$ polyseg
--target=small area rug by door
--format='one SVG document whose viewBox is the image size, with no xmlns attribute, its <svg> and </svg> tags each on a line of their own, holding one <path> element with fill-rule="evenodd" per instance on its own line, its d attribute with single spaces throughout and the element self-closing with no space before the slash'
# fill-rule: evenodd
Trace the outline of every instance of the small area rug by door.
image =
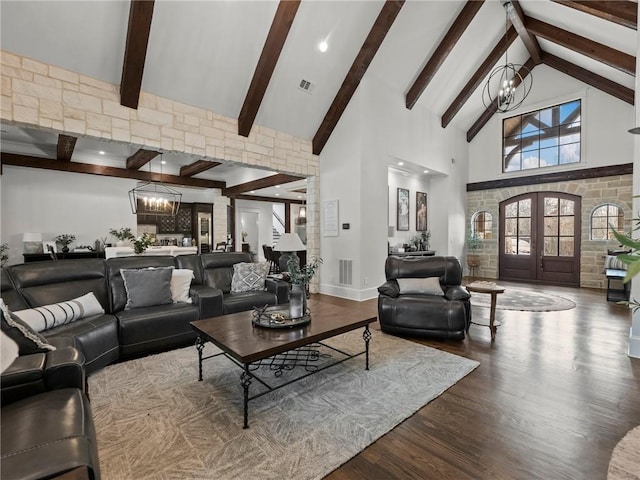
<svg viewBox="0 0 640 480">
<path fill-rule="evenodd" d="M 640 480 L 640 425 L 627 433 L 623 439 L 617 444 L 613 451 L 608 470 L 607 480 Z"/>
<path fill-rule="evenodd" d="M 249 429 L 242 430 L 242 391 L 240 385 L 241 369 L 223 356 L 204 361 L 204 382 L 197 382 L 197 353 L 194 346 L 109 366 L 89 377 L 91 401 L 96 427 L 102 477 L 108 480 L 181 479 L 251 480 L 260 479 L 320 479 L 345 462 L 454 384 L 478 366 L 477 362 L 372 330 L 370 370 L 364 370 L 364 356 L 359 356 L 256 399 L 249 404 Z M 355 331 L 325 341 L 332 346 L 353 353 L 363 350 L 362 331 Z M 267 366 L 260 375 L 275 381 Z M 218 351 L 216 347 L 206 344 L 205 355 Z M 260 384 L 254 380 L 251 391 Z"/>
<path fill-rule="evenodd" d="M 497 296 L 496 308 L 504 310 L 529 311 L 552 311 L 569 310 L 575 308 L 575 303 L 567 298 L 515 287 L 506 287 L 505 292 Z M 472 292 L 471 302 L 472 306 L 490 307 L 491 301 L 491 296 L 487 294 Z"/>
</svg>

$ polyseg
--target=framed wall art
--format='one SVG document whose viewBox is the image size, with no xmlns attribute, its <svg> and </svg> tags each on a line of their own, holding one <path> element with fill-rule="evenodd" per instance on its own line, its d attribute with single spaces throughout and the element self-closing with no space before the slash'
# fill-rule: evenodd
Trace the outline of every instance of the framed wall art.
<svg viewBox="0 0 640 480">
<path fill-rule="evenodd" d="M 416 231 L 420 231 L 420 232 L 428 230 L 427 215 L 427 194 L 422 192 L 416 192 Z"/>
<path fill-rule="evenodd" d="M 397 190 L 397 231 L 409 231 L 409 189 L 399 188 Z"/>
</svg>

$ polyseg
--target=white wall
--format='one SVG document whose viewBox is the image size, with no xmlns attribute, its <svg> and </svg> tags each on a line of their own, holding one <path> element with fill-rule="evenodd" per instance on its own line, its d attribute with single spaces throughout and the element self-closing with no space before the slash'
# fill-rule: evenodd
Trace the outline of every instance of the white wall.
<svg viewBox="0 0 640 480">
<path fill-rule="evenodd" d="M 108 242 L 116 242 L 108 233 L 111 228 L 130 227 L 135 233 L 137 225 L 136 215 L 132 214 L 128 195 L 128 191 L 136 186 L 136 180 L 20 167 L 3 166 L 0 215 L 1 228 L 0 241 L 8 243 L 10 247 L 10 255 L 9 264 L 23 263 L 23 252 L 22 233 L 27 232 L 40 232 L 44 241 L 53 241 L 58 234 L 69 233 L 76 235 L 75 245 L 93 245 L 96 239 L 108 236 Z M 213 203 L 213 189 L 175 188 L 183 194 L 182 201 Z"/>
<path fill-rule="evenodd" d="M 526 175 L 549 173 L 573 169 L 590 168 L 633 162 L 633 137 L 626 132 L 634 123 L 634 110 L 633 106 L 544 65 L 539 65 L 533 71 L 534 82 L 532 91 L 523 105 L 518 110 L 502 115 L 496 113 L 473 140 L 469 147 L 469 182 L 479 182 Z M 582 99 L 582 159 L 580 164 L 549 167 L 534 171 L 502 173 L 501 139 L 502 135 L 502 119 L 516 114 L 539 109 L 569 101 L 578 98 Z"/>
<path fill-rule="evenodd" d="M 375 297 L 377 286 L 384 282 L 384 265 L 387 255 L 387 236 L 389 200 L 388 165 L 402 159 L 445 175 L 434 191 L 432 185 L 425 189 L 429 195 L 429 228 L 432 234 L 431 246 L 443 255 L 461 255 L 464 236 L 457 242 L 450 241 L 450 231 L 464 230 L 464 214 L 467 159 L 467 149 L 464 133 L 452 126 L 445 130 L 441 128 L 439 116 L 417 106 L 412 110 L 405 109 L 403 94 L 394 92 L 377 79 L 369 79 L 361 84 L 320 156 L 321 173 L 320 177 L 321 201 L 339 199 L 339 223 L 351 223 L 350 230 L 340 230 L 339 237 L 325 237 L 321 226 L 321 254 L 325 261 L 321 273 L 321 292 L 360 300 Z M 338 286 L 338 259 L 353 259 L 353 286 Z M 410 215 L 413 229 L 409 234 L 415 235 L 415 211 Z M 412 190 L 411 204 L 415 203 L 415 189 Z M 456 222 L 461 223 L 456 230 L 449 225 Z M 455 179 L 449 178 L 452 173 L 463 176 Z"/>
<path fill-rule="evenodd" d="M 259 217 L 259 228 L 258 251 L 253 253 L 257 253 L 259 261 L 265 261 L 264 254 L 262 250 L 262 245 L 272 245 L 273 238 L 272 227 L 273 204 L 268 202 L 263 202 L 237 199 L 236 202 L 236 227 L 235 238 L 239 240 L 236 243 L 236 251 L 242 251 L 241 240 L 242 238 L 241 233 L 242 229 L 240 223 L 240 212 L 251 212 L 258 213 Z"/>
</svg>

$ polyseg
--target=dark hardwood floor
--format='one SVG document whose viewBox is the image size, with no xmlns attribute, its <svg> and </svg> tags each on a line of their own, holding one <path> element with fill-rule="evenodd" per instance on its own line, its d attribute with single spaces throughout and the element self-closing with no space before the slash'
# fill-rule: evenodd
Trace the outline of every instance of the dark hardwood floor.
<svg viewBox="0 0 640 480">
<path fill-rule="evenodd" d="M 381 479 L 605 479 L 612 450 L 628 430 L 640 424 L 640 360 L 629 358 L 627 352 L 631 313 L 627 308 L 606 301 L 604 291 L 500 282 L 500 285 L 531 288 L 571 299 L 578 305 L 574 310 L 555 312 L 522 312 L 498 310 L 497 319 L 503 321 L 492 344 L 488 327 L 472 325 L 465 341 L 414 340 L 422 344 L 479 361 L 481 366 L 327 477 L 328 480 Z M 488 308 L 474 307 L 473 315 L 488 318 Z M 376 312 L 376 299 L 365 304 Z M 375 335 L 383 335 L 375 330 L 371 348 L 375 349 Z M 336 302 L 344 301 L 333 297 L 324 297 Z"/>
</svg>

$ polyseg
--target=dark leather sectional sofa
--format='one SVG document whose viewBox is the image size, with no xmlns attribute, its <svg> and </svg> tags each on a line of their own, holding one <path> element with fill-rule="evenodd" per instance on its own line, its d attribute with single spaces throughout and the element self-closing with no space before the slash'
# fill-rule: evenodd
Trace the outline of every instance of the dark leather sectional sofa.
<svg viewBox="0 0 640 480">
<path fill-rule="evenodd" d="M 255 306 L 288 302 L 289 283 L 267 279 L 266 290 L 236 293 L 230 291 L 234 263 L 251 261 L 251 254 L 237 252 L 170 257 L 162 256 L 137 256 L 107 259 L 90 259 L 43 262 L 14 265 L 1 271 L 1 296 L 12 311 L 66 301 L 93 291 L 106 313 L 86 318 L 42 332 L 48 341 L 58 347 L 55 351 L 19 357 L 1 376 L 2 404 L 2 457 L 0 474 L 3 479 L 50 478 L 80 468 L 85 478 L 98 479 L 99 475 L 95 438 L 89 405 L 85 393 L 85 376 L 111 363 L 195 343 L 195 334 L 190 325 L 191 321 L 250 309 Z M 124 310 L 127 296 L 120 270 L 126 268 L 166 267 L 189 268 L 195 272 L 190 291 L 193 303 L 178 303 Z"/>
</svg>

